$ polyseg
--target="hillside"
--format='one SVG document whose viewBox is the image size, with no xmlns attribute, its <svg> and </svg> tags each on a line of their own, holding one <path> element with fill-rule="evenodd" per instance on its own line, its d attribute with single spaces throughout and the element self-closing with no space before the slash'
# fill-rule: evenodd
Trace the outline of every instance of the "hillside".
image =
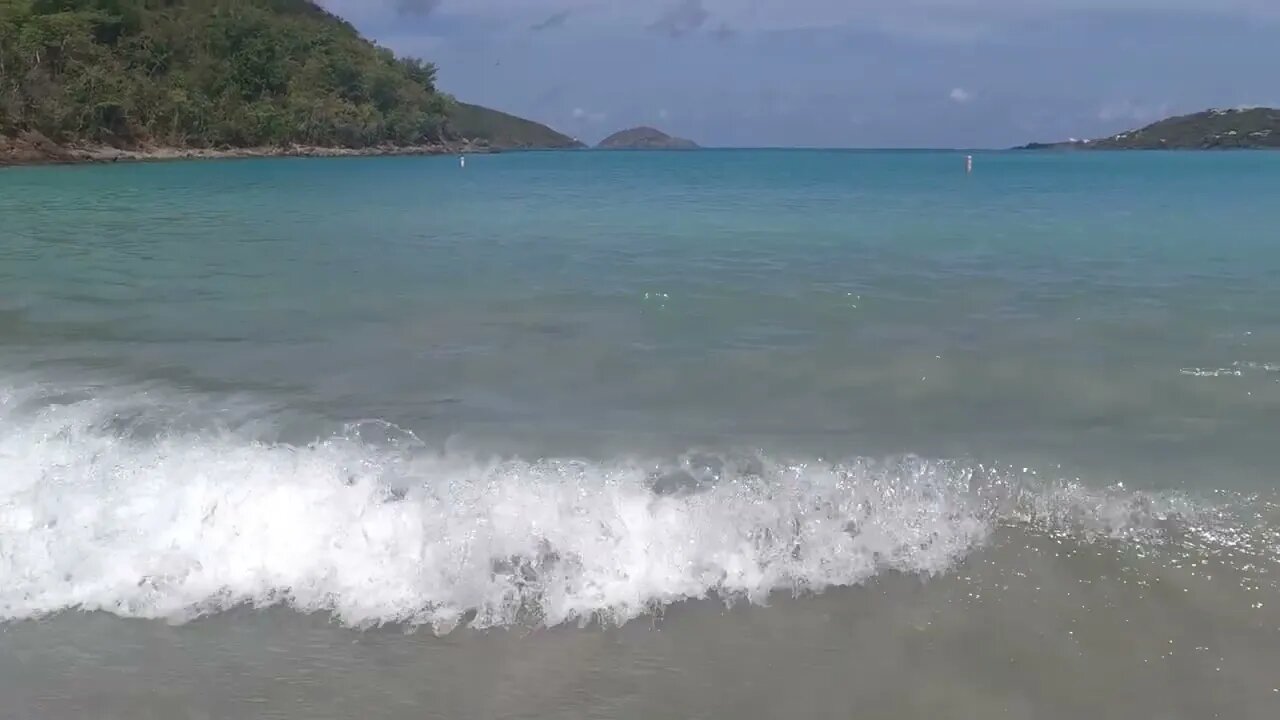
<svg viewBox="0 0 1280 720">
<path fill-rule="evenodd" d="M 362 38 L 353 27 L 307 0 L 0 0 L 0 149 L 17 144 L 27 148 L 81 146 L 184 148 L 194 149 L 290 146 L 355 149 L 383 146 L 420 146 L 469 139 L 468 132 L 497 146 L 528 147 L 564 143 L 563 137 L 543 126 L 456 102 L 436 88 L 436 67 L 413 58 L 400 58 Z"/>
<path fill-rule="evenodd" d="M 484 107 L 458 102 L 451 107 L 448 124 L 450 129 L 459 136 L 485 143 L 492 147 L 516 149 L 564 149 L 585 147 L 580 142 L 538 123 Z"/>
<path fill-rule="evenodd" d="M 1051 143 L 1032 143 L 1019 149 L 1086 149 L 1107 150 L 1130 149 L 1154 150 L 1167 149 L 1247 149 L 1280 148 L 1280 110 L 1269 108 L 1210 110 L 1192 114 L 1168 118 L 1139 129 L 1123 132 L 1113 136 L 1092 140 Z"/>
<path fill-rule="evenodd" d="M 606 138 L 596 146 L 601 149 L 695 149 L 699 146 L 692 141 L 686 139 L 674 137 L 650 127 L 639 127 L 618 132 Z"/>
</svg>

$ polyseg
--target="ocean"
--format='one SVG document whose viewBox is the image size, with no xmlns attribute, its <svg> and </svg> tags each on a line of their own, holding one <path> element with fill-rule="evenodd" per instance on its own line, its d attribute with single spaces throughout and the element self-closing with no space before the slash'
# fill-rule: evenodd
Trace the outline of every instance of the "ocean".
<svg viewBox="0 0 1280 720">
<path fill-rule="evenodd" d="M 0 718 L 626 718 L 1280 718 L 1280 202 L 1280 155 L 1265 153 L 977 153 L 969 175 L 961 152 L 765 151 L 519 153 L 457 158 L 278 159 L 4 169 L 0 183 Z"/>
</svg>

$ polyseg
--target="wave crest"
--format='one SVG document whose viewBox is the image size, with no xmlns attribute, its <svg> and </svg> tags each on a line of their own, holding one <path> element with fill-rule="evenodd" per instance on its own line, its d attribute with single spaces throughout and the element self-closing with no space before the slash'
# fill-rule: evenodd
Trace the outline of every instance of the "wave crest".
<svg viewBox="0 0 1280 720">
<path fill-rule="evenodd" d="M 325 611 L 354 626 L 398 622 L 448 631 L 462 622 L 475 627 L 625 621 L 674 601 L 711 596 L 763 602 L 771 591 L 808 592 L 860 583 L 884 571 L 930 575 L 948 570 L 1003 523 L 1019 523 L 1086 536 L 1141 538 L 1157 535 L 1168 517 L 1195 512 L 1189 504 L 1142 494 L 1092 491 L 1078 485 L 1031 485 L 984 467 L 915 458 L 796 463 L 750 454 L 693 453 L 663 465 L 626 459 L 602 462 L 568 459 L 488 461 L 433 452 L 410 434 L 384 423 L 357 423 L 338 435 L 305 446 L 261 442 L 236 432 L 191 429 L 138 433 L 120 423 L 155 426 L 155 402 L 64 394 L 55 402 L 33 402 L 0 392 L 0 619 L 17 620 L 73 609 L 179 621 L 241 605 L 287 604 L 301 611 Z"/>
</svg>

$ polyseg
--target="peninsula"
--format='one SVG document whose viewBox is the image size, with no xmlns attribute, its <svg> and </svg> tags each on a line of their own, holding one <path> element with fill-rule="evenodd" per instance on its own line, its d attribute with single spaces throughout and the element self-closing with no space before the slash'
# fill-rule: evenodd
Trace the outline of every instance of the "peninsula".
<svg viewBox="0 0 1280 720">
<path fill-rule="evenodd" d="M 1280 109 L 1268 108 L 1246 108 L 1242 109 L 1212 109 L 1197 113 L 1168 118 L 1141 128 L 1098 139 L 1047 143 L 1032 143 L 1016 149 L 1095 150 L 1187 150 L 1280 148 Z"/>
<path fill-rule="evenodd" d="M 354 27 L 308 0 L 5 0 L 0 3 L 0 164 L 103 161 L 181 157 L 479 152 L 495 149 L 583 147 L 580 143 L 545 126 L 482 107 L 458 102 L 436 87 L 436 66 L 414 58 L 401 58 L 361 37 Z"/>
</svg>

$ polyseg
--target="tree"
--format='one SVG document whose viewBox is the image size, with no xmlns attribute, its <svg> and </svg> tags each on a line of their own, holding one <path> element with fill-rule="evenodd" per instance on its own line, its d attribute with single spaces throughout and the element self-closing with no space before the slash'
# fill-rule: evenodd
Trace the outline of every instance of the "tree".
<svg viewBox="0 0 1280 720">
<path fill-rule="evenodd" d="M 0 134 L 33 129 L 60 141 L 92 141 L 122 144 L 142 142 L 200 146 L 302 143 L 359 146 L 388 142 L 407 144 L 442 139 L 450 100 L 436 91 L 436 66 L 417 59 L 401 59 L 361 38 L 351 26 L 306 0 L 0 0 Z"/>
</svg>

